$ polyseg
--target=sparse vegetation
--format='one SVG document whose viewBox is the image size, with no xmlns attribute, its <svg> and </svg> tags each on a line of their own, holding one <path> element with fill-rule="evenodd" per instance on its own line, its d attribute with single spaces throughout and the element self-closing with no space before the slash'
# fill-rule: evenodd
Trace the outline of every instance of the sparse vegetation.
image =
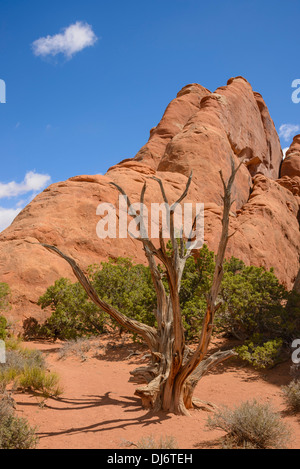
<svg viewBox="0 0 300 469">
<path fill-rule="evenodd" d="M 9 286 L 5 283 L 0 283 L 0 335 L 0 340 L 5 340 L 8 330 L 8 322 L 4 315 L 2 314 L 1 313 L 8 311 L 10 306 L 9 302 L 10 296 L 10 290 Z"/>
<path fill-rule="evenodd" d="M 6 363 L 0 365 L 0 390 L 3 392 L 10 385 L 16 388 L 38 392 L 45 397 L 57 397 L 61 392 L 59 385 L 59 377 L 54 373 L 48 372 L 41 352 L 34 350 L 29 350 L 22 347 L 19 341 L 11 338 L 6 343 Z"/>
<path fill-rule="evenodd" d="M 259 403 L 255 400 L 251 402 L 248 401 L 243 403 L 239 406 L 231 409 L 225 407 L 217 411 L 214 415 L 208 419 L 208 425 L 210 429 L 218 429 L 226 432 L 225 447 L 232 447 L 234 446 L 244 448 L 267 449 L 275 449 L 284 448 L 288 445 L 290 434 L 288 429 L 281 419 L 278 413 L 275 412 L 269 404 Z"/>
<path fill-rule="evenodd" d="M 292 411 L 298 413 L 300 413 L 300 380 L 293 380 L 289 385 L 282 387 L 282 389 L 288 408 Z"/>
<path fill-rule="evenodd" d="M 10 296 L 10 289 L 8 285 L 6 283 L 0 282 L 0 312 L 4 312 L 7 311 L 10 307 L 10 302 L 9 304 Z"/>
<path fill-rule="evenodd" d="M 0 340 L 5 340 L 6 356 L 6 362 L 0 364 L 0 449 L 15 449 L 19 450 L 26 449 L 34 449 L 38 443 L 38 439 L 35 433 L 35 429 L 30 426 L 26 419 L 18 417 L 15 413 L 15 404 L 11 393 L 6 390 L 9 386 L 13 392 L 17 388 L 24 389 L 28 389 L 40 392 L 43 397 L 57 396 L 60 391 L 58 387 L 58 379 L 57 375 L 46 371 L 45 363 L 42 355 L 39 351 L 24 349 L 21 344 L 21 340 L 14 337 L 9 334 L 8 323 L 4 316 L 0 316 Z M 9 287 L 5 284 L 0 284 L 0 307 L 8 310 L 8 305 Z"/>
<path fill-rule="evenodd" d="M 15 415 L 14 406 L 14 401 L 8 393 L 3 393 L 0 402 L 0 449 L 31 449 L 35 448 L 38 441 L 38 439 L 35 434 L 35 429 L 30 427 L 26 419 L 19 418 Z"/>
<path fill-rule="evenodd" d="M 5 317 L 1 315 L 0 318 L 0 340 L 5 340 L 7 336 L 7 328 L 8 324 L 6 319 Z"/>
<path fill-rule="evenodd" d="M 0 420 L 0 449 L 11 450 L 9 449 L 20 450 L 24 450 L 33 449 L 37 446 L 38 439 L 35 434 L 35 429 L 30 427 L 26 419 L 17 417 L 12 415 Z"/>
<path fill-rule="evenodd" d="M 17 378 L 17 385 L 25 390 L 34 391 L 40 392 L 42 396 L 46 398 L 51 397 L 57 397 L 62 394 L 62 390 L 59 385 L 59 376 L 55 373 L 51 372 L 47 372 L 46 370 L 36 366 L 34 367 L 26 366 L 22 372 Z"/>
<path fill-rule="evenodd" d="M 87 353 L 92 349 L 99 349 L 101 346 L 98 339 L 95 343 L 92 337 L 90 338 L 80 338 L 70 341 L 66 341 L 62 346 L 59 351 L 59 359 L 63 360 L 70 356 L 74 356 L 79 357 L 84 362 L 87 358 Z"/>
<path fill-rule="evenodd" d="M 178 445 L 176 440 L 173 436 L 169 436 L 161 437 L 157 439 L 152 435 L 148 436 L 140 439 L 135 446 L 139 449 L 178 449 Z"/>
</svg>

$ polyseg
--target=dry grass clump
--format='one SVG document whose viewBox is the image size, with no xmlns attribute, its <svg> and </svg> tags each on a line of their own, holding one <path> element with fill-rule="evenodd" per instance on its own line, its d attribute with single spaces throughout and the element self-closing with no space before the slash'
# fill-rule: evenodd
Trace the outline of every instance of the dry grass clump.
<svg viewBox="0 0 300 469">
<path fill-rule="evenodd" d="M 17 379 L 17 385 L 23 389 L 26 390 L 39 392 L 44 398 L 57 397 L 62 394 L 62 390 L 59 384 L 59 376 L 55 373 L 51 372 L 51 373 L 44 369 L 37 367 L 26 367 Z"/>
<path fill-rule="evenodd" d="M 35 434 L 35 428 L 30 427 L 26 419 L 15 416 L 14 405 L 14 401 L 9 393 L 6 392 L 0 396 L 0 449 L 32 449 L 36 447 L 38 440 Z"/>
<path fill-rule="evenodd" d="M 100 348 L 99 339 L 96 343 L 94 338 L 77 338 L 79 339 L 72 340 L 65 342 L 59 351 L 59 359 L 65 359 L 71 356 L 79 357 L 82 361 L 86 361 L 88 358 L 87 354 L 92 350 Z"/>
<path fill-rule="evenodd" d="M 157 439 L 152 435 L 150 435 L 139 440 L 135 446 L 139 449 L 178 449 L 178 445 L 176 439 L 172 436 L 168 436 L 162 437 L 162 436 L 158 439 Z"/>
<path fill-rule="evenodd" d="M 0 364 L 0 393 L 4 393 L 8 386 L 10 385 L 12 389 L 18 388 L 26 391 L 28 390 L 40 393 L 44 398 L 53 397 L 57 397 L 62 393 L 62 389 L 59 386 L 59 378 L 57 374 L 48 371 L 43 357 L 41 352 L 34 350 L 29 350 L 22 347 L 19 341 L 15 340 L 6 341 L 6 361 L 4 364 Z"/>
<path fill-rule="evenodd" d="M 300 411 L 300 380 L 293 380 L 289 385 L 282 387 L 282 390 L 285 397 L 285 400 L 287 404 L 289 409 L 294 412 L 299 413 Z"/>
<path fill-rule="evenodd" d="M 209 418 L 208 425 L 210 429 L 219 429 L 225 431 L 227 434 L 224 441 L 224 448 L 231 448 L 235 447 L 239 448 L 256 449 L 273 449 L 284 448 L 287 446 L 290 436 L 289 430 L 278 415 L 269 404 L 259 403 L 255 400 L 251 402 L 247 401 L 232 409 L 225 407 L 217 411 L 214 416 Z"/>
</svg>

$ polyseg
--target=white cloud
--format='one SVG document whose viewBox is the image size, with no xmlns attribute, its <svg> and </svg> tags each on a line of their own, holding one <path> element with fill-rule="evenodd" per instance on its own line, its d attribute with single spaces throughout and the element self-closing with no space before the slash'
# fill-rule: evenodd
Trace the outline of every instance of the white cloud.
<svg viewBox="0 0 300 469">
<path fill-rule="evenodd" d="M 14 203 L 14 207 L 5 208 L 0 205 L 0 232 L 2 231 L 10 225 L 14 219 L 29 202 L 43 189 L 50 183 L 51 179 L 49 175 L 36 173 L 35 171 L 28 171 L 25 176 L 24 180 L 20 183 L 13 181 L 6 183 L 0 183 L 0 199 L 16 197 L 26 194 L 25 198 L 20 198 Z"/>
<path fill-rule="evenodd" d="M 283 153 L 283 159 L 285 159 L 286 155 L 286 153 L 289 149 L 289 147 L 284 148 L 282 149 Z"/>
<path fill-rule="evenodd" d="M 21 208 L 13 209 L 8 209 L 1 207 L 0 208 L 0 232 L 2 231 L 10 225 L 19 212 L 20 214 Z"/>
<path fill-rule="evenodd" d="M 33 42 L 32 47 L 35 55 L 44 57 L 50 55 L 54 56 L 60 53 L 64 54 L 67 58 L 71 58 L 76 53 L 87 47 L 93 46 L 98 39 L 90 25 L 82 22 L 77 22 L 63 29 L 62 33 L 50 36 L 40 38 Z"/>
<path fill-rule="evenodd" d="M 293 135 L 294 136 L 298 132 L 300 131 L 300 125 L 286 124 L 282 124 L 279 129 L 279 136 L 285 140 L 285 141 L 289 141 Z"/>
<path fill-rule="evenodd" d="M 3 198 L 17 197 L 17 196 L 31 192 L 36 192 L 41 190 L 49 183 L 51 179 L 49 175 L 45 174 L 40 174 L 33 171 L 26 172 L 23 182 L 19 183 L 12 181 L 8 183 L 0 183 L 0 199 Z"/>
</svg>

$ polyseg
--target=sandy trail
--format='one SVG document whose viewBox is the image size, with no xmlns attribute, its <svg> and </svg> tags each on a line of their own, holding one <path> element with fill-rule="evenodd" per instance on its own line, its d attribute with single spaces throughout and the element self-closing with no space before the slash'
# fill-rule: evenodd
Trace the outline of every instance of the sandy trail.
<svg viewBox="0 0 300 469">
<path fill-rule="evenodd" d="M 38 448 L 43 449 L 113 449 L 130 448 L 130 442 L 135 443 L 142 438 L 152 435 L 157 438 L 168 435 L 175 438 L 180 449 L 205 448 L 213 448 L 218 446 L 218 439 L 224 434 L 220 431 L 212 431 L 205 428 L 209 413 L 202 410 L 191 411 L 191 417 L 168 415 L 161 413 L 153 415 L 140 407 L 140 399 L 134 396 L 136 384 L 129 382 L 129 372 L 144 362 L 140 360 L 143 354 L 127 358 L 131 350 L 140 348 L 127 341 L 122 345 L 115 339 L 115 345 L 89 353 L 90 357 L 85 361 L 73 356 L 63 360 L 59 359 L 59 350 L 62 345 L 36 342 L 27 343 L 25 347 L 39 349 L 46 355 L 47 363 L 50 369 L 59 373 L 64 391 L 60 399 L 48 399 L 45 404 L 38 397 L 27 394 L 16 394 L 17 412 L 28 419 L 31 425 L 36 426 L 40 440 Z M 209 401 L 215 404 L 233 406 L 243 401 L 254 399 L 271 402 L 276 410 L 280 411 L 285 422 L 290 426 L 292 434 L 291 448 L 300 448 L 300 422 L 298 418 L 287 414 L 279 386 L 290 382 L 289 364 L 281 365 L 262 373 L 245 367 L 241 368 L 234 363 L 220 365 L 214 372 L 203 378 L 196 389 L 195 396 L 205 401 Z M 101 338 L 103 346 L 113 339 Z"/>
</svg>

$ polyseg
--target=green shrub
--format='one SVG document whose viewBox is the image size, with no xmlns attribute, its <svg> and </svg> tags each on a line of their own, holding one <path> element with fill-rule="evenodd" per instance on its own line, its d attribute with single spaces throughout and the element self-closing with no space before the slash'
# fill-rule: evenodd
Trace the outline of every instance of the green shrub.
<svg viewBox="0 0 300 469">
<path fill-rule="evenodd" d="M 40 336 L 56 338 L 64 340 L 75 340 L 80 337 L 97 335 L 103 333 L 107 324 L 111 327 L 116 327 L 116 323 L 93 303 L 88 298 L 87 294 L 78 282 L 73 284 L 70 280 L 62 278 L 52 286 L 48 288 L 46 292 L 39 300 L 39 304 L 43 309 L 48 308 L 52 311 L 52 315 L 43 325 L 39 326 L 32 321 L 24 324 L 27 336 Z M 142 265 L 134 265 L 130 259 L 124 258 L 118 258 L 103 262 L 100 266 L 94 265 L 89 267 L 89 275 L 94 288 L 102 299 L 128 316 L 151 325 L 155 324 L 155 317 L 153 313 L 156 307 L 156 297 L 149 268 Z"/>
<path fill-rule="evenodd" d="M 289 385 L 282 387 L 282 389 L 288 408 L 294 412 L 299 413 L 300 411 L 300 380 L 293 380 Z"/>
<path fill-rule="evenodd" d="M 275 339 L 266 342 L 260 345 L 254 342 L 250 342 L 246 345 L 241 346 L 236 348 L 238 355 L 244 360 L 251 364 L 257 368 L 265 368 L 274 366 L 279 358 L 282 349 L 283 341 L 282 339 Z"/>
<path fill-rule="evenodd" d="M 5 283 L 0 283 L 0 313 L 8 310 L 9 308 L 10 290 L 9 286 Z M 7 336 L 8 323 L 6 319 L 3 315 L 0 314 L 0 340 L 5 340 Z"/>
<path fill-rule="evenodd" d="M 197 337 L 201 329 L 204 316 L 206 312 L 207 305 L 205 296 L 210 288 L 213 276 L 215 266 L 214 257 L 214 253 L 208 249 L 208 248 L 205 244 L 199 252 L 196 260 L 192 257 L 187 260 L 185 269 L 183 273 L 180 294 L 180 303 L 182 312 L 182 316 L 186 339 L 191 340 Z"/>
<path fill-rule="evenodd" d="M 41 336 L 65 340 L 71 340 L 81 336 L 98 334 L 103 332 L 104 327 L 105 317 L 96 306 L 88 298 L 86 293 L 79 283 L 73 283 L 69 279 L 62 278 L 56 281 L 54 285 L 48 288 L 45 294 L 40 298 L 38 303 L 43 309 L 48 308 L 53 312 L 51 316 L 42 326 L 37 326 L 31 330 L 32 335 Z"/>
<path fill-rule="evenodd" d="M 262 267 L 246 266 L 244 262 L 233 257 L 224 262 L 224 275 L 218 300 L 221 305 L 216 315 L 214 323 L 216 332 L 223 332 L 228 336 L 232 336 L 243 341 L 247 340 L 259 333 L 263 338 L 260 345 L 281 336 L 287 343 L 299 328 L 299 299 L 295 293 L 288 293 L 275 276 L 272 268 L 269 272 Z M 198 336 L 206 309 L 206 296 L 210 288 L 215 267 L 214 253 L 204 245 L 196 259 L 192 258 L 188 260 L 183 274 L 180 295 L 183 323 L 186 330 L 186 339 L 192 339 Z M 288 302 L 289 310 L 284 305 Z M 268 343 L 267 348 L 272 345 Z"/>
<path fill-rule="evenodd" d="M 0 312 L 7 311 L 9 308 L 10 293 L 10 289 L 8 285 L 5 283 L 1 283 L 0 281 Z"/>
<path fill-rule="evenodd" d="M 1 370 L 1 367 L 0 370 L 0 392 L 3 393 L 6 389 L 9 384 L 14 382 L 17 377 L 19 373 L 17 370 L 13 369 L 7 369 Z"/>
<path fill-rule="evenodd" d="M 94 287 L 98 294 L 102 299 L 128 316 L 142 322 L 151 325 L 155 325 L 155 319 L 154 312 L 156 308 L 156 295 L 153 284 L 150 269 L 142 264 L 133 264 L 132 259 L 119 257 L 116 259 L 111 259 L 107 262 L 102 262 L 100 266 L 94 265 L 89 268 L 89 273 Z"/>
<path fill-rule="evenodd" d="M 254 400 L 251 402 L 245 402 L 233 409 L 225 407 L 217 411 L 214 416 L 209 418 L 208 425 L 210 429 L 219 429 L 225 431 L 230 441 L 235 443 L 237 447 L 250 447 L 258 449 L 266 449 L 285 448 L 288 443 L 290 436 L 289 430 L 281 420 L 279 415 L 272 408 L 269 404 L 262 404 Z"/>
<path fill-rule="evenodd" d="M 21 338 L 17 338 L 14 336 L 12 336 L 5 339 L 6 350 L 21 350 L 22 348 L 22 340 Z"/>
<path fill-rule="evenodd" d="M 41 353 L 38 351 L 24 350 L 26 349 L 21 348 L 17 341 L 12 341 L 10 338 L 9 343 L 14 347 L 10 348 L 6 342 L 6 362 L 0 365 L 0 391 L 3 392 L 10 383 L 15 383 L 18 376 L 22 374 L 26 367 L 38 367 L 44 368 L 45 366 L 44 360 Z"/>
<path fill-rule="evenodd" d="M 7 335 L 7 328 L 8 324 L 6 318 L 4 316 L 0 315 L 0 340 L 5 340 Z"/>
<path fill-rule="evenodd" d="M 27 339 L 36 336 L 54 337 L 64 340 L 75 340 L 81 337 L 95 335 L 103 332 L 107 323 L 111 327 L 116 327 L 116 323 L 92 303 L 79 283 L 72 284 L 68 279 L 63 278 L 55 282 L 39 300 L 39 304 L 43 309 L 48 308 L 52 311 L 52 315 L 43 325 L 39 325 L 32 318 L 24 323 L 24 329 Z M 155 325 L 155 310 L 157 306 L 156 294 L 153 284 L 150 269 L 140 264 L 134 265 L 130 259 L 120 257 L 97 265 L 89 266 L 89 273 L 90 279 L 99 297 L 128 316 L 151 326 Z M 187 266 L 182 279 L 182 286 L 180 294 L 183 320 L 187 339 L 192 339 L 198 334 L 206 306 L 204 295 L 210 285 L 214 267 L 214 254 L 205 245 L 200 252 L 197 261 L 191 258 L 187 261 Z"/>
<path fill-rule="evenodd" d="M 18 376 L 17 381 L 18 386 L 25 390 L 36 391 L 40 392 L 44 398 L 57 397 L 62 394 L 62 390 L 59 386 L 59 377 L 56 373 L 48 372 L 45 370 L 38 367 L 25 367 L 22 373 Z"/>
<path fill-rule="evenodd" d="M 218 314 L 221 329 L 228 334 L 242 340 L 248 339 L 255 334 L 262 334 L 269 338 L 282 337 L 283 328 L 284 304 L 288 297 L 288 293 L 275 276 L 273 270 L 268 271 L 261 267 L 247 266 L 241 261 L 232 258 L 224 264 L 225 273 L 221 288 L 220 297 L 222 304 Z"/>
<path fill-rule="evenodd" d="M 23 339 L 26 340 L 30 340 L 38 338 L 38 337 L 40 333 L 40 328 L 41 328 L 36 318 L 30 317 L 26 318 L 23 322 Z"/>
</svg>

